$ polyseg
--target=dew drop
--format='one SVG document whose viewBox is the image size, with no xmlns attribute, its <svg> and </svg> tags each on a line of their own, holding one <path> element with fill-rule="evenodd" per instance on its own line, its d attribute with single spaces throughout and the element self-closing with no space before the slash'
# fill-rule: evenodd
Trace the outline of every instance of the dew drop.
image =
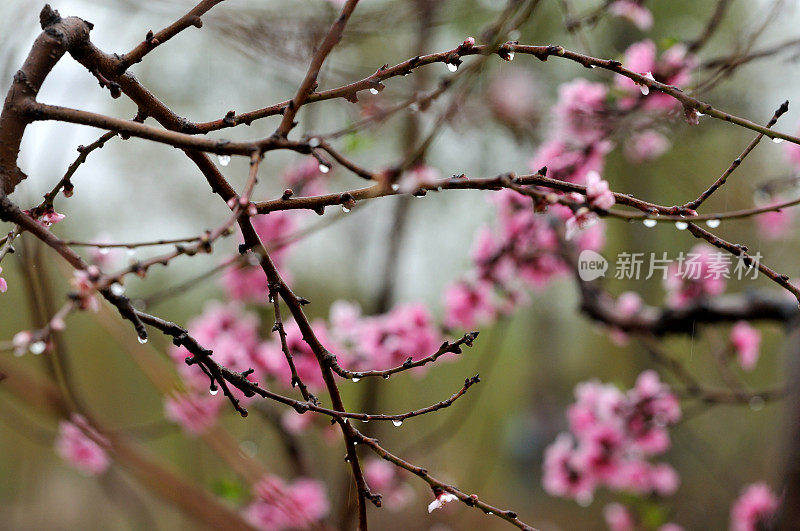
<svg viewBox="0 0 800 531">
<path fill-rule="evenodd" d="M 363 423 L 368 423 L 369 421 L 369 419 L 367 418 L 363 419 L 362 420 Z"/>
<path fill-rule="evenodd" d="M 42 354 L 45 351 L 46 345 L 44 341 L 37 341 L 30 344 L 29 348 L 30 352 L 36 355 Z"/>
<path fill-rule="evenodd" d="M 513 61 L 515 55 L 516 54 L 512 51 L 505 56 L 506 61 Z"/>
<path fill-rule="evenodd" d="M 650 228 L 654 227 L 657 223 L 656 219 L 648 218 L 643 220 L 643 225 L 646 227 Z"/>
<path fill-rule="evenodd" d="M 308 143 L 309 147 L 314 148 L 319 147 L 320 145 L 320 139 L 317 137 L 313 137 L 309 139 Z"/>
<path fill-rule="evenodd" d="M 319 167 L 319 171 L 324 174 L 327 174 L 330 170 L 330 166 L 326 165 L 328 164 L 320 163 Z"/>
<path fill-rule="evenodd" d="M 777 137 L 772 139 L 773 143 L 778 144 L 782 143 L 785 140 Z"/>
<path fill-rule="evenodd" d="M 209 391 L 212 396 L 214 396 L 218 394 L 219 390 L 217 387 L 210 388 L 210 391 Z"/>
<path fill-rule="evenodd" d="M 456 72 L 458 69 L 458 65 L 453 63 L 447 63 L 446 65 L 448 70 L 451 72 Z"/>
<path fill-rule="evenodd" d="M 698 118 L 700 117 L 704 117 L 705 115 L 705 114 L 698 112 L 696 112 Z"/>
<path fill-rule="evenodd" d="M 409 105 L 409 110 L 412 112 L 418 112 L 419 110 L 419 104 L 415 102 Z"/>
<path fill-rule="evenodd" d="M 114 282 L 109 288 L 112 294 L 116 296 L 120 296 L 125 293 L 125 288 L 119 283 Z"/>
<path fill-rule="evenodd" d="M 220 165 L 223 166 L 228 166 L 231 160 L 231 156 L 229 155 L 218 155 L 218 160 Z"/>
<path fill-rule="evenodd" d="M 345 213 L 349 213 L 351 209 L 344 205 L 342 205 L 342 211 Z"/>
<path fill-rule="evenodd" d="M 721 222 L 719 219 L 710 219 L 706 221 L 706 225 L 710 228 L 716 228 L 720 226 Z"/>
<path fill-rule="evenodd" d="M 680 221 L 675 223 L 675 226 L 677 230 L 686 230 L 688 227 L 688 223 Z"/>
<path fill-rule="evenodd" d="M 383 379 L 386 380 L 388 380 L 390 376 L 389 374 L 385 374 L 384 376 L 383 374 Z"/>
<path fill-rule="evenodd" d="M 126 252 L 128 257 L 134 257 L 136 253 L 136 250 L 133 248 L 128 248 Z"/>
<path fill-rule="evenodd" d="M 759 411 L 763 409 L 765 405 L 765 402 L 763 398 L 759 396 L 753 396 L 749 402 L 749 407 L 754 411 Z"/>
<path fill-rule="evenodd" d="M 394 191 L 398 191 L 400 187 L 398 183 L 397 185 L 396 183 L 391 185 L 391 189 Z"/>
<path fill-rule="evenodd" d="M 360 378 L 356 377 L 353 377 L 352 380 L 353 383 L 357 383 L 359 380 L 360 382 Z"/>
<path fill-rule="evenodd" d="M 374 95 L 378 95 L 379 93 L 378 89 L 374 88 L 370 88 L 369 91 L 370 93 Z"/>
<path fill-rule="evenodd" d="M 147 337 L 143 337 L 145 338 L 139 336 L 137 338 L 140 344 L 146 344 L 148 340 L 148 338 Z"/>
<path fill-rule="evenodd" d="M 392 424 L 396 427 L 400 427 L 403 423 L 403 421 L 398 419 L 394 419 L 396 420 L 392 420 Z"/>
<path fill-rule="evenodd" d="M 99 254 L 104 255 L 106 255 L 110 253 L 109 248 L 105 247 L 101 247 L 99 250 Z"/>
<path fill-rule="evenodd" d="M 488 510 L 487 515 L 492 515 L 495 514 L 491 511 L 489 511 Z"/>
<path fill-rule="evenodd" d="M 640 90 L 642 94 L 646 96 L 647 95 L 649 94 L 649 87 L 646 85 L 639 85 Z"/>
</svg>

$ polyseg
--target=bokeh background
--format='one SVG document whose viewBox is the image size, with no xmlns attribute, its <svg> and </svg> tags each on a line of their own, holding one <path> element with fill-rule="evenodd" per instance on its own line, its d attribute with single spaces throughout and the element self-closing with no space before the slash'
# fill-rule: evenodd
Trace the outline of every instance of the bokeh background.
<svg viewBox="0 0 800 531">
<path fill-rule="evenodd" d="M 482 330 L 477 344 L 454 363 L 438 363 L 422 378 L 404 376 L 381 382 L 380 409 L 404 412 L 445 398 L 468 376 L 479 372 L 484 382 L 450 409 L 378 430 L 383 443 L 436 474 L 496 504 L 517 510 L 523 520 L 544 529 L 600 529 L 603 504 L 615 497 L 601 490 L 588 508 L 550 497 L 541 488 L 542 451 L 566 425 L 564 413 L 577 383 L 594 377 L 627 388 L 652 361 L 635 343 L 619 348 L 578 312 L 575 285 L 568 278 L 552 284 L 511 317 Z M 252 110 L 291 96 L 305 71 L 310 49 L 336 13 L 324 0 L 227 0 L 206 16 L 203 30 L 187 30 L 131 70 L 174 111 L 197 121 L 217 119 L 229 110 Z M 66 466 L 51 449 L 57 420 L 39 415 L 0 388 L 0 529 L 192 529 L 198 526 L 115 467 L 102 479 L 86 478 Z M 104 233 L 115 240 L 133 241 L 194 235 L 223 221 L 228 214 L 188 159 L 177 150 L 138 140 L 113 140 L 77 171 L 75 196 L 55 207 L 68 216 L 53 231 L 74 239 L 93 239 Z M 132 345 L 133 331 L 81 313 L 70 318 L 65 338 L 75 383 L 96 417 L 140 443 L 147 453 L 235 506 L 248 497 L 246 485 L 202 440 L 189 438 L 163 419 L 163 401 L 133 358 L 140 347 L 165 359 L 167 342 L 156 336 L 145 346 Z M 514 62 L 488 61 L 470 94 L 433 142 L 426 161 L 445 175 L 490 176 L 509 171 L 522 172 L 547 130 L 558 84 L 575 78 L 606 79 L 609 74 L 587 70 L 568 62 L 519 56 Z M 690 529 L 727 527 L 729 506 L 743 485 L 761 479 L 776 485 L 780 477 L 783 406 L 769 403 L 765 408 L 688 406 L 685 420 L 673 430 L 673 449 L 664 457 L 681 473 L 681 487 L 668 504 L 670 519 Z M 288 266 L 297 291 L 311 299 L 310 316 L 325 317 L 333 300 L 354 300 L 368 310 L 376 304 L 396 199 L 374 199 L 346 214 L 336 209 L 303 218 L 304 225 L 322 226 L 293 247 Z M 497 0 L 441 0 L 431 18 L 422 22 L 417 2 L 364 0 L 322 76 L 321 87 L 335 86 L 414 55 L 421 23 L 432 51 L 446 50 L 486 28 L 504 3 Z M 411 200 L 409 220 L 397 265 L 395 301 L 423 301 L 441 317 L 443 288 L 470 268 L 469 251 L 475 232 L 494 217 L 485 192 L 448 192 Z M 655 162 L 635 166 L 613 151 L 604 173 L 614 189 L 668 205 L 686 202 L 720 174 L 752 138 L 751 132 L 705 118 L 697 128 L 678 121 L 669 126 L 674 148 Z M 186 11 L 192 1 L 66 0 L 53 5 L 64 15 L 76 15 L 94 22 L 93 42 L 104 51 L 124 52 Z M 722 109 L 764 123 L 783 99 L 793 100 L 800 72 L 793 49 L 747 65 L 700 97 Z M 20 164 L 29 176 L 13 196 L 18 203 L 31 206 L 61 176 L 76 154 L 75 147 L 95 140 L 99 131 L 65 124 L 36 123 L 25 134 Z M 137 111 L 124 97 L 114 101 L 81 66 L 68 58 L 58 63 L 38 100 L 129 118 Z M 461 506 L 428 516 L 429 488 L 412 480 L 417 499 L 403 512 L 369 509 L 374 529 L 502 529 L 504 524 Z M 710 211 L 751 207 L 758 184 L 793 174 L 782 147 L 765 141 L 706 207 Z M 0 4 L 0 79 L 5 90 L 38 32 L 38 2 L 6 0 Z M 536 115 L 525 133 L 515 133 L 493 120 L 486 106 L 492 81 L 511 72 L 529 76 Z M 312 105 L 300 113 L 300 131 L 329 132 L 354 123 L 367 106 L 400 100 L 412 94 L 411 80 L 396 79 L 379 96 L 363 95 L 361 105 L 340 101 Z M 696 244 L 691 235 L 660 225 L 653 229 L 611 221 L 604 256 L 653 250 L 674 256 Z M 382 168 L 403 158 L 404 113 L 382 126 L 343 138 L 338 145 L 366 167 Z M 657 42 L 690 39 L 699 34 L 714 3 L 672 0 L 650 3 L 657 23 L 648 36 Z M 736 1 L 701 59 L 738 51 L 766 18 L 774 1 Z M 182 259 L 126 286 L 131 297 L 145 299 L 217 265 L 236 248 L 230 237 L 210 255 Z M 256 416 L 243 420 L 230 411 L 221 421 L 233 437 L 269 470 L 280 475 L 288 469 L 271 426 Z M 725 326 L 698 329 L 693 337 L 668 338 L 663 346 L 703 381 L 719 384 L 710 353 L 728 337 Z M 2 264 L 11 289 L 0 297 L 0 340 L 32 325 L 24 262 L 9 255 Z M 800 276 L 797 237 L 768 243 L 747 220 L 724 223 L 718 233 L 759 251 L 778 271 Z M 562 3 L 545 0 L 513 38 L 536 44 L 557 43 L 576 50 L 585 45 L 564 30 Z M 782 382 L 791 346 L 782 328 L 763 324 L 762 361 L 746 380 L 756 387 Z M 150 307 L 157 314 L 182 324 L 223 293 L 215 277 Z M 302 438 L 334 501 L 342 497 L 342 444 L 310 432 Z M 604 18 L 586 33 L 593 55 L 614 58 L 645 35 L 620 19 Z M 62 301 L 68 273 L 55 254 L 28 246 L 22 251 Z M 300 159 L 294 154 L 278 153 L 267 156 L 255 197 L 272 198 L 281 194 L 280 172 Z M 799 12 L 793 2 L 783 2 L 782 11 L 758 38 L 757 49 L 795 36 Z M 660 281 L 611 281 L 610 291 L 636 290 L 652 305 L 664 302 Z M 278 122 L 274 118 L 211 135 L 216 138 L 244 139 L 269 135 Z M 247 161 L 235 160 L 222 171 L 238 187 L 245 182 Z M 343 190 L 363 185 L 356 177 L 335 169 L 331 188 Z M 367 389 L 363 384 L 342 385 L 347 404 L 358 405 Z M 791 107 L 777 129 L 797 131 L 800 107 Z M 731 284 L 729 291 L 773 289 L 764 279 Z M 44 359 L 28 356 L 8 363 L 45 372 Z M 428 67 L 431 85 L 450 73 L 440 64 Z M 421 132 L 431 129 L 435 112 L 420 115 Z M 576 13 L 600 2 L 572 1 Z M 450 100 L 444 96 L 432 109 L 441 110 Z"/>
</svg>

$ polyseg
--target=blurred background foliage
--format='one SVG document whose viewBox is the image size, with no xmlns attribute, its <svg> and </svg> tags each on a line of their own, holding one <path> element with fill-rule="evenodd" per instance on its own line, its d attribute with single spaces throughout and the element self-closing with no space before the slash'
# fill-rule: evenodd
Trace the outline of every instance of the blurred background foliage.
<svg viewBox="0 0 800 531">
<path fill-rule="evenodd" d="M 636 343 L 619 348 L 578 312 L 575 286 L 568 277 L 531 296 L 531 304 L 487 329 L 456 363 L 438 363 L 422 378 L 399 376 L 381 384 L 380 409 L 395 412 L 413 409 L 448 397 L 465 377 L 479 372 L 484 382 L 450 409 L 377 431 L 384 445 L 488 501 L 518 511 L 523 519 L 543 529 L 601 529 L 601 509 L 612 497 L 602 490 L 589 508 L 546 496 L 541 487 L 541 452 L 566 425 L 564 413 L 576 383 L 595 377 L 627 389 L 651 360 Z M 134 75 L 178 113 L 197 121 L 219 119 L 229 110 L 247 111 L 290 97 L 305 71 L 310 50 L 335 15 L 335 8 L 321 0 L 227 0 L 206 16 L 203 30 L 188 30 L 133 68 Z M 115 468 L 100 480 L 85 478 L 64 465 L 51 449 L 56 419 L 37 416 L 0 388 L 0 529 L 188 529 L 197 526 Z M 114 139 L 77 171 L 75 197 L 55 206 L 68 217 L 53 230 L 74 239 L 92 239 L 104 232 L 114 240 L 131 241 L 194 235 L 225 220 L 227 209 L 211 195 L 203 178 L 179 151 L 143 141 Z M 145 348 L 164 356 L 168 342 L 156 336 L 144 348 L 132 343 L 132 329 L 98 323 L 91 314 L 72 315 L 65 336 L 75 385 L 98 418 L 143 444 L 147 451 L 190 479 L 235 504 L 246 498 L 250 489 L 199 439 L 188 438 L 163 420 L 162 398 L 135 363 L 136 349 Z M 608 79 L 609 73 L 586 70 L 568 62 L 519 56 L 512 64 L 489 59 L 470 94 L 434 141 L 426 161 L 445 175 L 491 176 L 506 171 L 524 172 L 537 145 L 545 139 L 558 84 L 575 78 Z M 782 406 L 769 404 L 758 412 L 744 407 L 686 408 L 684 421 L 673 430 L 673 448 L 664 458 L 679 470 L 683 484 L 669 503 L 670 518 L 689 529 L 726 527 L 729 507 L 742 485 L 760 479 L 774 483 L 779 476 Z M 337 209 L 303 218 L 305 224 L 328 224 L 293 247 L 289 267 L 296 291 L 312 300 L 311 317 L 326 317 L 331 302 L 345 298 L 373 308 L 384 262 L 394 198 L 367 202 L 345 215 Z M 470 268 L 469 249 L 476 230 L 493 219 L 486 192 L 445 192 L 414 200 L 397 270 L 397 301 L 424 301 L 440 316 L 442 288 Z M 725 169 L 752 137 L 751 132 L 708 118 L 692 129 L 681 120 L 669 125 L 674 148 L 658 160 L 642 165 L 629 164 L 616 149 L 608 158 L 605 175 L 614 190 L 670 205 L 692 198 Z M 413 1 L 364 0 L 323 74 L 320 87 L 333 87 L 413 56 L 421 16 Z M 185 12 L 193 2 L 185 0 L 64 0 L 53 7 L 94 22 L 93 42 L 107 52 L 123 52 Z M 794 96 L 799 68 L 791 51 L 747 65 L 700 98 L 735 114 L 765 123 L 779 103 Z M 75 155 L 75 146 L 92 142 L 100 133 L 89 128 L 47 122 L 34 124 L 25 136 L 20 166 L 30 175 L 14 195 L 18 203 L 29 206 L 59 178 Z M 113 101 L 80 66 L 68 59 L 59 62 L 38 100 L 130 118 L 137 110 L 125 97 Z M 417 500 L 401 514 L 370 508 L 374 529 L 501 529 L 505 525 L 462 506 L 428 515 L 429 488 L 413 482 Z M 469 35 L 479 35 L 505 4 L 499 0 L 441 0 L 430 23 L 430 52 L 450 49 Z M 530 75 L 539 124 L 522 136 L 493 121 L 485 103 L 492 78 L 512 70 Z M 751 207 L 757 184 L 791 174 L 781 147 L 765 141 L 746 161 L 729 184 L 709 201 L 707 212 Z M 38 32 L 38 2 L 6 0 L 0 4 L 0 77 L 7 86 Z M 380 96 L 363 95 L 358 106 L 341 100 L 310 106 L 299 114 L 301 131 L 329 132 L 356 122 L 367 107 L 402 100 L 412 92 L 412 77 L 391 80 Z M 696 243 L 690 235 L 662 225 L 652 228 L 609 221 L 606 258 L 621 252 L 686 252 Z M 337 144 L 366 167 L 383 168 L 403 158 L 403 113 L 379 127 L 344 137 Z M 649 37 L 660 44 L 694 38 L 702 29 L 714 3 L 672 0 L 650 2 L 656 23 Z M 235 251 L 235 238 L 227 238 L 212 255 L 184 258 L 126 286 L 132 298 L 146 298 L 214 266 Z M 772 2 L 738 1 L 700 57 L 704 59 L 735 52 L 767 16 Z M 271 473 L 289 473 L 274 432 L 258 415 L 243 420 L 230 411 L 222 423 Z M 705 327 L 691 337 L 669 338 L 663 346 L 704 382 L 718 383 L 710 352 L 728 336 L 726 327 Z M 763 242 L 749 220 L 724 223 L 718 233 L 762 252 L 769 264 L 791 276 L 798 276 L 798 239 Z M 18 257 L 10 256 L 2 264 L 11 289 L 0 298 L 0 339 L 31 327 L 30 305 Z M 519 42 L 582 49 L 582 42 L 565 31 L 561 2 L 546 0 L 519 30 Z M 585 33 L 594 56 L 619 58 L 627 46 L 646 36 L 622 20 L 603 18 Z M 756 388 L 779 382 L 786 369 L 787 337 L 777 326 L 763 326 L 762 362 L 746 379 Z M 302 441 L 335 501 L 342 498 L 342 446 L 309 431 Z M 223 294 L 215 278 L 152 307 L 158 315 L 182 324 Z M 49 281 L 59 302 L 65 292 L 66 269 L 54 255 L 27 242 L 19 249 Z M 278 175 L 299 156 L 272 152 L 265 160 L 255 198 L 273 198 L 282 192 Z M 757 48 L 795 36 L 798 13 L 793 2 L 784 2 L 782 13 L 759 38 Z M 610 281 L 610 291 L 637 290 L 648 303 L 661 304 L 664 294 L 659 281 Z M 217 138 L 244 139 L 269 135 L 278 122 L 272 118 L 211 135 Z M 239 188 L 246 178 L 246 161 L 234 160 L 223 172 Z M 423 135 L 449 100 L 446 95 L 420 116 Z M 331 188 L 343 190 L 363 185 L 354 177 L 336 169 Z M 365 384 L 342 384 L 346 404 L 359 405 Z M 777 129 L 795 132 L 800 109 L 792 106 Z M 764 279 L 731 285 L 729 290 L 774 289 Z M 44 357 L 25 356 L 18 364 L 43 371 Z M 431 83 L 450 74 L 440 65 L 428 66 Z M 580 14 L 600 2 L 575 0 L 571 7 Z"/>
</svg>

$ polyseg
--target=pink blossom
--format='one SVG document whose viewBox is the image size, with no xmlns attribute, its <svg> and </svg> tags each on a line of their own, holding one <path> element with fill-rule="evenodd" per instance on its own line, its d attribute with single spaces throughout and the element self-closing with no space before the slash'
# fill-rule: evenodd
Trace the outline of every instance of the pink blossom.
<svg viewBox="0 0 800 531">
<path fill-rule="evenodd" d="M 176 394 L 165 399 L 164 408 L 166 418 L 178 424 L 188 433 L 194 435 L 202 434 L 215 424 L 220 413 L 220 409 L 224 402 L 209 395 L 194 395 Z"/>
<path fill-rule="evenodd" d="M 70 283 L 77 293 L 77 295 L 81 302 L 81 309 L 90 310 L 95 312 L 99 310 L 99 302 L 95 296 L 96 290 L 95 283 L 99 277 L 99 269 L 95 266 L 91 266 L 86 270 L 78 270 L 74 271 L 73 276 L 70 280 Z"/>
<path fill-rule="evenodd" d="M 577 499 L 585 502 L 592 499 L 596 485 L 594 480 L 580 469 L 575 459 L 574 444 L 569 434 L 561 433 L 556 439 L 545 451 L 543 469 L 544 467 L 543 484 L 544 488 L 550 495 Z"/>
<path fill-rule="evenodd" d="M 652 41 L 648 39 L 630 45 L 625 52 L 624 65 L 628 70 L 638 73 L 652 72 L 656 70 L 656 57 L 657 53 L 656 44 Z M 632 79 L 621 75 L 615 76 L 615 83 L 618 87 L 623 88 L 632 93 L 637 94 L 641 92 Z"/>
<path fill-rule="evenodd" d="M 677 490 L 680 483 L 680 479 L 678 473 L 669 464 L 661 463 L 650 468 L 650 478 L 652 491 L 663 497 L 673 495 Z"/>
<path fill-rule="evenodd" d="M 2 277 L 0 277 L 0 293 L 4 293 L 6 292 L 8 288 L 6 280 Z M 0 273 L 2 273 L 2 267 L 0 267 Z"/>
<path fill-rule="evenodd" d="M 584 207 L 581 207 L 576 211 L 574 216 L 567 220 L 566 227 L 565 238 L 570 241 L 578 232 L 594 225 L 599 219 L 595 213 Z"/>
<path fill-rule="evenodd" d="M 24 330 L 23 331 L 17 332 L 12 339 L 12 344 L 14 348 L 14 352 L 17 357 L 21 356 L 27 351 L 29 346 L 33 339 L 33 335 L 30 331 Z"/>
<path fill-rule="evenodd" d="M 626 19 L 642 31 L 647 30 L 651 28 L 653 24 L 653 17 L 651 12 L 639 2 L 632 0 L 617 0 L 610 5 L 608 9 L 611 14 Z"/>
<path fill-rule="evenodd" d="M 626 142 L 624 148 L 625 155 L 628 160 L 635 163 L 640 163 L 657 158 L 667 151 L 670 146 L 669 140 L 663 135 L 653 130 L 648 130 L 632 135 Z"/>
<path fill-rule="evenodd" d="M 444 491 L 440 491 L 435 497 L 435 498 L 428 506 L 428 512 L 430 513 L 434 510 L 442 508 L 446 504 L 450 502 L 455 501 L 458 499 L 454 494 Z"/>
<path fill-rule="evenodd" d="M 587 174 L 586 181 L 586 196 L 592 206 L 605 210 L 607 210 L 615 204 L 615 198 L 613 194 L 610 190 L 608 182 L 602 179 L 597 172 L 592 171 Z"/>
<path fill-rule="evenodd" d="M 761 333 L 755 328 L 745 321 L 738 321 L 732 328 L 730 334 L 730 341 L 738 357 L 739 363 L 744 370 L 751 371 L 755 366 L 759 356 L 759 349 L 761 341 Z"/>
<path fill-rule="evenodd" d="M 330 508 L 324 486 L 316 480 L 305 478 L 296 479 L 292 484 L 288 484 L 279 477 L 270 475 L 261 479 L 253 488 L 257 499 L 244 508 L 244 517 L 255 527 L 268 531 L 288 529 L 307 529 L 326 516 Z"/>
<path fill-rule="evenodd" d="M 592 171 L 602 173 L 606 154 L 610 151 L 612 144 L 606 141 L 596 142 L 584 147 L 575 148 L 560 140 L 555 139 L 547 142 L 540 147 L 533 159 L 529 163 L 529 168 L 533 171 L 537 171 L 543 167 L 547 167 L 549 177 L 574 183 L 581 184 L 585 181 L 586 175 Z"/>
<path fill-rule="evenodd" d="M 603 114 L 608 89 L 606 85 L 601 83 L 593 83 L 580 78 L 571 82 L 563 84 L 559 87 L 559 100 L 554 109 L 554 113 L 559 137 L 572 143 L 584 146 L 598 142 L 606 137 Z"/>
<path fill-rule="evenodd" d="M 689 54 L 685 46 L 680 44 L 675 45 L 663 53 L 661 58 L 658 62 L 656 45 L 650 40 L 644 40 L 631 45 L 625 52 L 624 64 L 627 69 L 640 74 L 651 80 L 678 87 L 682 87 L 688 84 L 691 78 L 691 70 L 697 66 L 697 60 L 693 55 Z M 641 95 L 649 95 L 649 88 L 643 85 L 639 85 L 630 78 L 619 75 L 615 79 L 615 84 L 620 88 L 627 91 L 631 96 L 620 101 L 622 108 L 629 108 L 634 106 Z M 676 108 L 678 104 L 672 97 L 659 92 L 648 97 L 644 103 L 644 108 L 650 110 L 670 110 Z"/>
<path fill-rule="evenodd" d="M 62 458 L 79 471 L 87 475 L 99 475 L 105 472 L 110 464 L 110 460 L 106 452 L 109 442 L 88 424 L 85 418 L 74 413 L 70 421 L 63 420 L 59 422 L 59 432 L 55 442 L 55 450 Z"/>
<path fill-rule="evenodd" d="M 632 513 L 628 508 L 618 503 L 613 503 L 606 505 L 603 511 L 604 518 L 610 531 L 635 531 L 636 522 Z"/>
<path fill-rule="evenodd" d="M 658 531 L 684 531 L 683 527 L 677 524 L 673 523 L 668 523 L 664 524 L 658 528 Z"/>
<path fill-rule="evenodd" d="M 793 211 L 787 208 L 759 214 L 756 218 L 757 226 L 760 236 L 768 240 L 776 240 L 781 239 L 790 234 L 793 228 L 793 220 L 794 216 Z M 770 207 L 784 202 L 782 198 L 777 197 L 770 202 Z"/>
<path fill-rule="evenodd" d="M 39 216 L 35 218 L 37 222 L 45 227 L 50 227 L 50 226 L 63 220 L 66 217 L 62 214 L 55 212 L 52 206 L 45 209 Z M 32 216 L 32 212 L 29 210 L 26 210 L 23 212 L 29 216 Z"/>
<path fill-rule="evenodd" d="M 469 283 L 465 282 L 458 282 L 449 286 L 445 292 L 445 326 L 452 328 L 458 327 L 464 329 L 474 328 L 476 324 L 485 322 L 494 317 L 495 311 L 493 300 L 493 289 L 490 283 L 484 282 Z"/>
<path fill-rule="evenodd" d="M 745 487 L 739 497 L 732 506 L 730 516 L 730 531 L 756 531 L 771 528 L 771 525 L 780 505 L 780 500 L 765 483 L 755 483 Z"/>
</svg>

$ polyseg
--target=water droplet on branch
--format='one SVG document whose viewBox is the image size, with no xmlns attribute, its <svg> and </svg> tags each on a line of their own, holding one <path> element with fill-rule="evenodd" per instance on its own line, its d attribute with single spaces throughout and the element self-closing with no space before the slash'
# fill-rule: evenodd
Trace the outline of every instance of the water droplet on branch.
<svg viewBox="0 0 800 531">
<path fill-rule="evenodd" d="M 140 344 L 146 344 L 148 340 L 148 338 L 139 336 L 137 338 Z"/>
<path fill-rule="evenodd" d="M 458 69 L 458 65 L 453 63 L 447 63 L 446 65 L 448 70 L 451 72 L 456 72 Z"/>
<path fill-rule="evenodd" d="M 29 348 L 30 352 L 36 355 L 42 354 L 46 348 L 46 343 L 43 341 L 37 341 L 30 344 Z"/>
<path fill-rule="evenodd" d="M 403 421 L 399 419 L 394 419 L 393 421 L 392 419 L 392 424 L 396 427 L 400 427 L 403 423 Z"/>
<path fill-rule="evenodd" d="M 217 387 L 212 387 L 209 392 L 210 392 L 211 395 L 214 396 L 218 394 L 219 390 Z"/>
<path fill-rule="evenodd" d="M 643 220 L 643 225 L 646 227 L 650 228 L 654 227 L 657 223 L 656 219 L 648 218 Z"/>
<path fill-rule="evenodd" d="M 356 377 L 353 377 L 352 380 L 353 383 L 357 383 L 359 380 L 360 382 L 360 378 Z"/>
<path fill-rule="evenodd" d="M 218 155 L 218 160 L 220 165 L 223 166 L 228 166 L 231 160 L 231 156 L 229 155 Z"/>
<path fill-rule="evenodd" d="M 776 138 L 772 138 L 773 143 L 778 144 L 782 143 L 784 140 L 785 139 L 774 137 Z"/>
<path fill-rule="evenodd" d="M 706 221 L 706 225 L 710 228 L 716 228 L 720 226 L 721 222 L 721 220 L 717 219 L 710 219 Z"/>
<path fill-rule="evenodd" d="M 675 225 L 676 229 L 679 230 L 686 230 L 688 227 L 688 223 L 684 222 L 676 222 Z"/>
<path fill-rule="evenodd" d="M 380 94 L 379 93 L 378 89 L 374 88 L 370 88 L 369 90 L 371 94 L 376 95 Z"/>
</svg>

